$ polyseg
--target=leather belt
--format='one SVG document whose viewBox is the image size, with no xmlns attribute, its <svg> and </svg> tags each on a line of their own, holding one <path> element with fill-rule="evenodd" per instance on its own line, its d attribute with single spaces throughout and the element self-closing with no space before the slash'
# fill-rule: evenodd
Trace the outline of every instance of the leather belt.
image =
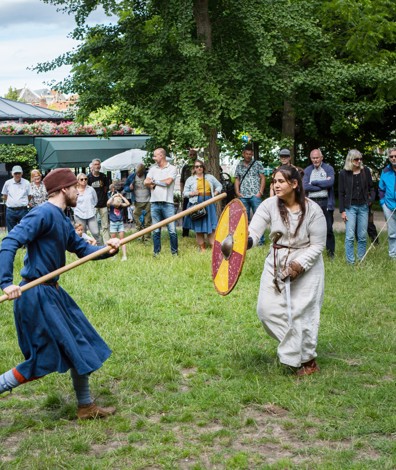
<svg viewBox="0 0 396 470">
<path fill-rule="evenodd" d="M 18 211 L 17 210 L 27 209 L 27 206 L 13 207 L 8 207 L 7 205 L 7 209 Z"/>
<path fill-rule="evenodd" d="M 328 197 L 323 197 L 315 198 L 311 197 L 310 199 L 314 201 L 321 201 L 328 200 Z"/>
<path fill-rule="evenodd" d="M 56 281 L 50 281 L 41 283 L 43 285 L 52 286 L 57 288 L 58 290 L 59 286 L 59 283 Z M 22 278 L 23 281 L 29 283 L 35 280 L 35 279 Z"/>
</svg>

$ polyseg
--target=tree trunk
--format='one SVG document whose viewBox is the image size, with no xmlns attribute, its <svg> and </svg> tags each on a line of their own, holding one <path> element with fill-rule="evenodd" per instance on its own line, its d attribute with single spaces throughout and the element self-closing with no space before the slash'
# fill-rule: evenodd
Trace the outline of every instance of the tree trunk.
<svg viewBox="0 0 396 470">
<path fill-rule="evenodd" d="M 197 29 L 197 35 L 198 39 L 202 41 L 205 45 L 205 49 L 209 51 L 212 49 L 212 29 L 209 15 L 208 6 L 208 0 L 195 0 L 194 3 L 193 11 Z"/>
<path fill-rule="evenodd" d="M 221 170 L 219 160 L 219 148 L 217 144 L 217 129 L 210 129 L 209 134 L 209 144 L 207 149 L 208 157 L 207 159 L 208 163 L 208 172 L 215 176 L 218 180 L 220 177 L 220 172 Z M 206 154 L 206 148 L 205 151 Z"/>
<path fill-rule="evenodd" d="M 284 104 L 282 119 L 282 138 L 286 138 L 292 140 L 294 143 L 295 137 L 295 111 L 291 101 L 285 99 Z M 290 149 L 291 153 L 291 161 L 294 165 L 295 157 L 294 146 Z"/>
<path fill-rule="evenodd" d="M 197 36 L 198 40 L 202 42 L 205 46 L 205 51 L 210 52 L 212 48 L 212 27 L 209 15 L 208 0 L 195 0 L 194 3 L 193 11 L 196 24 Z M 205 159 L 208 163 L 208 172 L 214 175 L 218 180 L 220 176 L 219 149 L 217 143 L 217 136 L 218 130 L 215 128 L 210 128 L 204 123 L 201 124 L 207 137 L 208 145 L 205 149 Z"/>
</svg>

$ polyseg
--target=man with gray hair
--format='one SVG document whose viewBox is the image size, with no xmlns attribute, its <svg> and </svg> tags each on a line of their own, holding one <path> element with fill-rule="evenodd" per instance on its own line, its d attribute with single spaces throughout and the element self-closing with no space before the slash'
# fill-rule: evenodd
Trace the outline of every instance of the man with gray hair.
<svg viewBox="0 0 396 470">
<path fill-rule="evenodd" d="M 107 201 L 108 181 L 106 175 L 100 171 L 101 167 L 101 160 L 97 158 L 93 159 L 90 165 L 90 172 L 88 175 L 88 185 L 95 189 L 97 196 L 98 201 L 96 205 L 96 210 L 97 214 L 99 214 L 101 222 L 101 229 L 103 241 L 105 244 L 110 237 L 109 228 L 109 218 L 108 214 Z"/>
<path fill-rule="evenodd" d="M 315 149 L 310 152 L 310 157 L 312 164 L 304 170 L 303 185 L 308 197 L 315 202 L 321 207 L 326 219 L 327 231 L 326 247 L 329 258 L 334 258 L 335 250 L 335 238 L 333 230 L 335 200 L 333 187 L 335 179 L 334 170 L 332 166 L 323 162 L 323 156 L 320 149 Z"/>
<path fill-rule="evenodd" d="M 22 167 L 16 164 L 12 169 L 12 174 L 13 178 L 6 181 L 2 190 L 2 196 L 6 206 L 6 221 L 7 231 L 10 232 L 22 219 L 28 212 L 28 206 L 31 199 L 31 187 L 30 182 L 22 177 L 23 173 Z"/>
<path fill-rule="evenodd" d="M 379 184 L 379 191 L 380 203 L 382 207 L 387 224 L 388 233 L 389 255 L 392 259 L 396 260 L 396 148 L 391 148 L 388 152 L 389 163 L 382 171 Z"/>
</svg>

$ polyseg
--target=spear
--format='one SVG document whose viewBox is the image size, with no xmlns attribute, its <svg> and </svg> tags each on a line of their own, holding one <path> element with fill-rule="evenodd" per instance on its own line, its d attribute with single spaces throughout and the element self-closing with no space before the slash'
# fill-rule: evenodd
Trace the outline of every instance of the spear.
<svg viewBox="0 0 396 470">
<path fill-rule="evenodd" d="M 134 233 L 120 240 L 120 245 L 123 245 L 166 225 L 183 217 L 191 214 L 200 209 L 224 199 L 227 195 L 225 192 L 210 199 L 194 205 L 187 209 L 142 230 Z M 22 293 L 30 289 L 48 281 L 55 277 L 60 275 L 77 267 L 102 255 L 107 253 L 111 250 L 111 246 L 105 246 L 99 250 L 47 274 L 28 283 L 20 287 Z M 1 303 L 8 299 L 8 296 L 5 294 L 0 297 L 0 303 Z"/>
</svg>

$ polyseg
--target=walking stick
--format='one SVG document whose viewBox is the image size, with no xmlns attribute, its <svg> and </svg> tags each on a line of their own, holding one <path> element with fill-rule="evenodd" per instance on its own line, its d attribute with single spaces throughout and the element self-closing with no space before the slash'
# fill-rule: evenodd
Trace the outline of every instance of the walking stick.
<svg viewBox="0 0 396 470">
<path fill-rule="evenodd" d="M 131 235 L 120 240 L 120 246 L 130 242 L 131 241 L 166 225 L 172 222 L 190 214 L 200 209 L 224 199 L 227 195 L 226 193 L 222 193 L 208 200 L 193 206 L 179 213 Z M 112 248 L 110 246 L 106 246 L 97 251 L 86 256 L 58 269 L 32 281 L 20 287 L 23 293 L 28 290 L 52 279 L 89 261 L 109 252 Z M 0 297 L 0 303 L 8 299 L 7 293 Z"/>
<path fill-rule="evenodd" d="M 379 232 L 375 238 L 372 242 L 370 246 L 367 250 L 365 254 L 361 260 L 360 259 L 359 265 L 363 262 L 369 252 L 372 248 L 382 232 L 385 228 L 392 217 L 396 209 L 395 207 L 392 212 L 388 219 L 386 219 L 386 221 L 382 228 Z"/>
</svg>

